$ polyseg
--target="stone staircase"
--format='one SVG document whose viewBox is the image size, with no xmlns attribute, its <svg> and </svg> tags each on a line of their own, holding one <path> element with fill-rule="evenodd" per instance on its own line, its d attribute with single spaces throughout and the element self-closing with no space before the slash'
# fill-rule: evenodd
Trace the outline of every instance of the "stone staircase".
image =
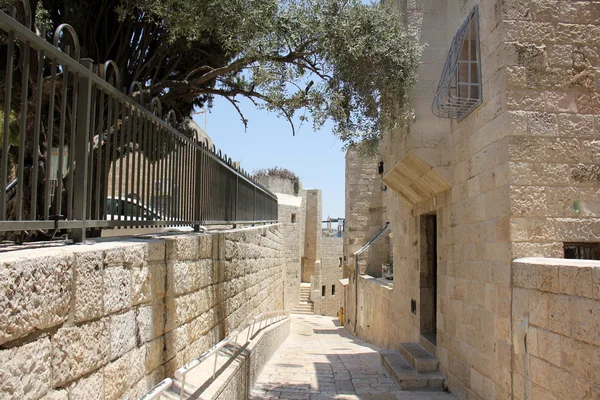
<svg viewBox="0 0 600 400">
<path fill-rule="evenodd" d="M 298 314 L 313 315 L 314 313 L 314 304 L 310 300 L 310 284 L 306 284 L 302 283 L 300 290 L 300 301 L 298 305 L 290 312 L 294 314 Z"/>
<path fill-rule="evenodd" d="M 405 390 L 429 388 L 435 390 L 442 390 L 445 378 L 442 373 L 438 370 L 439 364 L 438 360 L 420 344 L 416 343 L 401 343 L 399 351 L 389 350 L 384 350 L 380 352 L 382 362 L 383 366 L 387 369 L 393 379 L 400 385 L 401 389 Z"/>
</svg>

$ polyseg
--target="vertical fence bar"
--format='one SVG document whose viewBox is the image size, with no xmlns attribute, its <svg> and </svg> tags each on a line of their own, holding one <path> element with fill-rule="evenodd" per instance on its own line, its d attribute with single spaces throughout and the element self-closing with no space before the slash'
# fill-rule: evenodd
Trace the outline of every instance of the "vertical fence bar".
<svg viewBox="0 0 600 400">
<path fill-rule="evenodd" d="M 116 178 L 117 170 L 117 146 L 119 142 L 119 134 L 120 126 L 119 122 L 120 112 L 119 114 L 120 100 L 115 98 L 114 103 L 114 128 L 112 129 L 113 135 L 112 147 L 111 164 L 108 169 L 112 169 L 111 192 L 111 196 L 113 204 L 113 209 L 111 213 L 112 220 L 119 219 L 120 207 L 119 200 L 115 201 L 116 196 L 117 192 L 116 186 L 117 182 Z M 119 170 L 119 175 L 121 172 Z"/>
<path fill-rule="evenodd" d="M 103 160 L 103 167 L 102 186 L 98 188 L 102 195 L 99 203 L 103 208 L 101 219 L 106 219 L 109 211 L 107 208 L 107 201 L 105 197 L 109 192 L 108 186 L 110 181 L 111 151 L 111 147 L 113 144 L 113 97 L 107 90 L 106 94 L 108 99 L 107 104 L 107 109 L 106 128 L 105 132 L 106 138 L 105 143 L 106 145 Z M 112 76 L 109 80 L 109 86 L 113 85 Z M 102 71 L 105 75 L 106 70 Z"/>
<path fill-rule="evenodd" d="M 124 204 L 127 204 L 127 198 L 129 197 L 130 189 L 130 181 L 132 178 L 130 172 L 130 160 L 132 152 L 130 147 L 131 145 L 131 141 L 133 118 L 133 110 L 134 106 L 133 103 L 128 105 L 126 130 L 125 139 L 125 144 L 124 148 L 126 149 L 125 162 L 125 189 L 123 194 L 123 198 L 125 198 Z M 125 206 L 123 213 L 124 220 L 127 220 L 128 208 Z"/>
<path fill-rule="evenodd" d="M 121 110 L 120 138 L 119 157 L 119 172 L 118 193 L 119 205 L 123 204 L 123 208 L 125 208 L 125 203 L 122 202 L 123 196 L 123 179 L 124 171 L 123 167 L 125 154 L 126 138 L 126 117 L 128 106 L 127 102 L 123 102 Z M 119 218 L 124 217 L 124 209 L 119 211 Z M 122 91 L 124 96 L 127 96 L 127 89 L 123 87 Z"/>
<path fill-rule="evenodd" d="M 141 177 L 140 171 L 142 160 L 142 152 L 140 146 L 141 141 L 143 136 L 143 132 L 141 132 L 141 127 L 142 121 L 140 121 L 140 115 L 136 112 L 135 119 L 135 138 L 134 142 L 136 151 L 135 156 L 137 159 L 137 167 L 132 170 L 136 177 L 136 184 L 134 193 L 138 203 L 140 199 Z M 134 207 L 135 212 L 134 215 L 139 222 L 139 212 L 139 207 Z"/>
<path fill-rule="evenodd" d="M 10 116 L 12 95 L 13 75 L 13 67 L 15 36 L 14 31 L 9 31 L 7 41 L 7 46 L 6 83 L 4 101 L 4 117 L 2 155 L 1 178 L 0 197 L 0 220 L 6 220 L 6 190 L 8 175 L 8 159 L 10 130 Z"/>
<path fill-rule="evenodd" d="M 75 166 L 73 180 L 75 189 L 74 194 L 73 218 L 82 221 L 81 228 L 74 229 L 72 233 L 74 242 L 80 242 L 85 240 L 86 236 L 87 196 L 86 196 L 88 181 L 88 156 L 90 153 L 90 116 L 92 113 L 91 103 L 92 87 L 92 82 L 89 76 L 82 74 L 79 81 L 78 90 L 79 105 L 78 106 L 76 119 L 75 160 Z M 85 58 L 80 61 L 84 67 L 91 71 L 93 67 L 93 61 L 88 58 Z"/>
<path fill-rule="evenodd" d="M 169 158 L 169 176 L 168 174 L 169 182 L 169 191 L 170 207 L 168 220 L 172 221 L 174 213 L 175 205 L 174 197 L 175 191 L 174 167 L 175 151 L 176 151 L 175 146 L 175 139 L 170 135 L 169 146 L 170 150 L 169 153 L 170 157 Z"/>
<path fill-rule="evenodd" d="M 140 152 L 141 163 L 140 165 L 142 169 L 141 174 L 141 190 L 138 196 L 137 208 L 138 210 L 138 220 L 145 220 L 143 212 L 141 207 L 143 204 L 147 204 L 146 187 L 147 176 L 147 172 L 148 138 L 148 119 L 144 117 L 141 124 L 142 148 Z"/>
<path fill-rule="evenodd" d="M 203 150 L 200 146 L 196 146 L 195 152 L 196 160 L 194 178 L 195 189 L 194 204 L 194 220 L 197 221 L 194 227 L 194 231 L 200 231 L 201 211 L 202 175 L 202 166 Z"/>
<path fill-rule="evenodd" d="M 67 199 L 67 219 L 73 219 L 73 198 L 74 182 L 73 178 L 74 166 L 74 157 L 76 137 L 76 118 L 78 106 L 78 89 L 79 77 L 74 74 L 73 81 L 73 91 L 72 110 L 71 127 L 69 143 L 68 166 L 69 176 L 68 174 L 67 191 L 68 196 Z"/>
<path fill-rule="evenodd" d="M 156 212 L 158 211 L 157 202 L 158 196 L 157 198 L 156 182 L 157 180 L 158 162 L 160 155 L 158 145 L 158 127 L 154 122 L 152 124 L 153 152 L 152 163 L 153 165 L 151 183 L 152 190 L 151 191 L 153 199 L 150 204 L 153 210 Z"/>
<path fill-rule="evenodd" d="M 99 115 L 98 116 L 98 135 L 96 157 L 96 175 L 95 192 L 96 196 L 95 219 L 100 221 L 101 217 L 101 207 L 100 202 L 102 171 L 102 150 L 104 135 L 104 91 L 99 88 L 98 91 L 98 97 L 97 106 Z"/>
<path fill-rule="evenodd" d="M 91 104 L 90 108 L 91 120 L 89 128 L 88 139 L 89 161 L 87 183 L 87 201 L 90 207 L 87 207 L 87 219 L 92 220 L 94 216 L 91 204 L 93 200 L 93 193 L 92 189 L 94 185 L 94 181 L 93 179 L 94 175 L 95 153 L 93 149 L 94 138 L 96 133 L 96 121 L 97 107 L 98 103 L 97 100 L 98 90 L 93 84 L 91 90 Z M 91 67 L 92 73 L 94 67 Z"/>
<path fill-rule="evenodd" d="M 62 215 L 62 207 L 63 175 L 64 164 L 65 162 L 64 157 L 65 137 L 67 106 L 68 83 L 69 77 L 68 65 L 63 65 L 62 71 L 63 73 L 63 77 L 61 101 L 59 130 L 58 157 L 57 188 L 55 192 L 56 206 L 55 210 L 57 215 Z M 66 53 L 70 52 L 67 45 L 66 48 Z"/>
<path fill-rule="evenodd" d="M 21 107 L 20 130 L 19 153 L 17 172 L 17 179 L 16 216 L 16 220 L 22 220 L 23 214 L 23 199 L 24 177 L 25 145 L 27 116 L 28 94 L 30 51 L 30 43 L 26 41 L 24 50 L 22 87 L 21 96 L 22 100 Z M 10 118 L 5 115 L 5 120 Z M 7 140 L 9 136 L 5 136 L 5 140 Z"/>
<path fill-rule="evenodd" d="M 44 58 L 44 53 L 42 49 L 38 53 L 38 66 L 36 84 L 37 84 L 36 91 L 36 96 L 35 123 L 33 139 L 33 151 L 32 174 L 32 185 L 31 212 L 30 219 L 34 221 L 37 217 L 37 198 L 38 184 L 39 140 L 41 120 L 42 97 L 43 91 L 43 80 Z"/>
</svg>

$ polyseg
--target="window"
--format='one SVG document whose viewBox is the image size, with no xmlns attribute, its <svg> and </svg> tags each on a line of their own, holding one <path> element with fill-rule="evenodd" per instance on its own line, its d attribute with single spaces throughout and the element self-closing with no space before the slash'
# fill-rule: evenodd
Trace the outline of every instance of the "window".
<svg viewBox="0 0 600 400">
<path fill-rule="evenodd" d="M 331 289 L 332 293 L 332 296 L 336 295 L 335 294 L 335 285 L 332 285 L 332 291 Z"/>
<path fill-rule="evenodd" d="M 600 243 L 564 243 L 564 259 L 573 259 L 596 260 L 600 260 Z"/>
<path fill-rule="evenodd" d="M 342 268 L 342 257 L 339 257 L 339 263 L 338 268 Z"/>
<path fill-rule="evenodd" d="M 293 213 L 291 215 L 291 223 L 296 223 L 296 215 L 297 214 Z"/>
<path fill-rule="evenodd" d="M 481 75 L 481 66 L 479 42 L 478 8 L 476 5 L 453 39 L 450 49 L 435 96 L 432 108 L 435 115 L 442 118 L 463 119 L 482 102 Z"/>
<path fill-rule="evenodd" d="M 325 297 L 326 295 L 326 287 L 324 284 L 322 287 L 322 297 Z"/>
</svg>

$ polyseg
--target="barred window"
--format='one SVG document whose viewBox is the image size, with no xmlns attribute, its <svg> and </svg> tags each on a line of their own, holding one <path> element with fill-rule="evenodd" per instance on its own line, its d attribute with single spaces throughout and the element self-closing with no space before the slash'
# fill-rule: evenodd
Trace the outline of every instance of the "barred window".
<svg viewBox="0 0 600 400">
<path fill-rule="evenodd" d="M 600 260 L 600 243 L 564 243 L 564 259 L 575 259 L 596 260 Z"/>
<path fill-rule="evenodd" d="M 482 102 L 481 73 L 481 65 L 479 41 L 478 6 L 475 6 L 453 39 L 450 49 L 435 96 L 432 108 L 435 115 L 442 118 L 463 119 Z"/>
</svg>

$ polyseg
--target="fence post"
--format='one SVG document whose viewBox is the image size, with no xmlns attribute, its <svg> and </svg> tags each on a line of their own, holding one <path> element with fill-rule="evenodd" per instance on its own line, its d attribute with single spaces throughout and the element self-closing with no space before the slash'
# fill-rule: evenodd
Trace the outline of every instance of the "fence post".
<svg viewBox="0 0 600 400">
<path fill-rule="evenodd" d="M 256 202 L 256 197 L 257 199 L 256 193 L 257 189 L 255 184 L 254 187 L 253 204 L 253 225 L 255 224 L 256 218 L 256 207 L 257 209 Z"/>
<path fill-rule="evenodd" d="M 203 151 L 200 145 L 196 144 L 196 155 L 195 174 L 194 178 L 195 186 L 194 207 L 195 211 L 195 216 L 194 218 L 197 223 L 194 226 L 194 231 L 199 233 L 200 229 L 201 208 L 202 198 L 202 181 L 201 177 L 202 175 L 202 171 Z"/>
<path fill-rule="evenodd" d="M 80 228 L 73 229 L 73 240 L 80 243 L 86 239 L 87 206 L 88 162 L 90 151 L 90 144 L 89 140 L 91 108 L 92 80 L 91 77 L 93 65 L 93 60 L 88 58 L 83 58 L 80 63 L 91 72 L 88 74 L 79 75 L 78 100 L 78 107 L 76 119 L 75 158 L 75 163 L 73 187 L 73 219 L 81 221 L 82 224 Z"/>
<path fill-rule="evenodd" d="M 239 221 L 239 213 L 238 215 L 239 208 L 238 203 L 239 205 L 239 175 L 236 175 L 236 185 L 235 204 L 235 212 L 234 221 Z"/>
</svg>

